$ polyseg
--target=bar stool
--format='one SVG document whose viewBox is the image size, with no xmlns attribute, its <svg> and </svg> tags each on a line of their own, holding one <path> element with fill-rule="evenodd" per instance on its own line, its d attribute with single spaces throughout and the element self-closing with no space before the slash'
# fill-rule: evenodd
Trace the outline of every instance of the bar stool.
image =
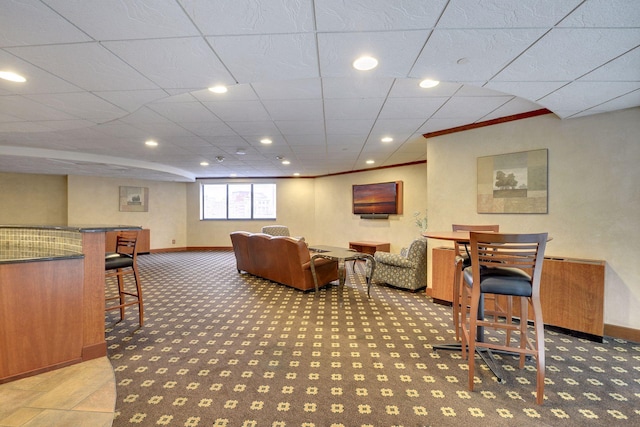
<svg viewBox="0 0 640 427">
<path fill-rule="evenodd" d="M 461 341 L 461 327 L 463 304 L 461 300 L 463 270 L 471 265 L 470 254 L 467 245 L 456 241 L 454 244 L 454 252 L 455 254 L 454 269 L 453 300 L 452 305 L 453 319 L 456 336 L 456 341 Z M 496 224 L 484 225 L 452 224 L 452 231 L 476 231 L 499 232 L 499 225 Z M 464 301 L 464 311 L 468 310 L 468 301 Z"/>
<path fill-rule="evenodd" d="M 473 392 L 474 382 L 475 355 L 476 349 L 485 349 L 491 355 L 490 350 L 519 354 L 519 368 L 523 369 L 527 355 L 536 357 L 537 377 L 536 399 L 538 404 L 542 404 L 544 399 L 545 362 L 544 329 L 540 297 L 540 283 L 544 254 L 548 233 L 528 234 L 507 234 L 470 232 L 471 266 L 466 268 L 463 273 L 464 281 L 462 297 L 464 302 L 470 297 L 471 301 L 469 311 L 462 323 L 462 350 L 463 358 L 467 356 L 466 346 L 468 346 L 468 389 Z M 505 297 L 509 300 L 507 311 L 501 314 L 504 319 L 486 319 L 483 304 L 485 294 Z M 484 327 L 507 330 L 505 343 L 484 341 Z M 521 300 L 519 325 L 513 323 L 510 300 L 517 297 Z M 535 343 L 528 337 L 528 307 L 532 309 Z M 512 346 L 509 331 L 519 331 L 519 338 L 516 346 Z"/>
<path fill-rule="evenodd" d="M 139 315 L 139 324 L 142 328 L 144 321 L 144 316 L 142 292 L 139 276 L 137 262 L 137 243 L 138 231 L 122 231 L 118 233 L 116 243 L 116 252 L 105 254 L 105 279 L 108 283 L 110 277 L 117 277 L 118 295 L 116 296 L 105 298 L 105 311 L 120 309 L 120 322 L 125 318 L 125 307 L 134 305 L 138 305 Z M 125 276 L 132 274 L 135 284 L 135 292 L 132 290 L 127 291 L 125 287 L 126 283 Z M 117 304 L 108 304 L 112 300 L 118 300 Z"/>
</svg>

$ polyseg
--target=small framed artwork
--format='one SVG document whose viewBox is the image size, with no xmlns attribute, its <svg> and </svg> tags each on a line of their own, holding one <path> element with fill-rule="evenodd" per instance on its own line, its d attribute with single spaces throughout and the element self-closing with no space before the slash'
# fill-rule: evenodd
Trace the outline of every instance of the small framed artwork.
<svg viewBox="0 0 640 427">
<path fill-rule="evenodd" d="M 478 213 L 518 213 L 541 214 L 548 213 L 548 149 L 537 150 L 484 157 L 477 158 L 477 207 Z"/>
<path fill-rule="evenodd" d="M 122 212 L 148 212 L 148 188 L 146 187 L 119 186 L 119 210 Z"/>
</svg>

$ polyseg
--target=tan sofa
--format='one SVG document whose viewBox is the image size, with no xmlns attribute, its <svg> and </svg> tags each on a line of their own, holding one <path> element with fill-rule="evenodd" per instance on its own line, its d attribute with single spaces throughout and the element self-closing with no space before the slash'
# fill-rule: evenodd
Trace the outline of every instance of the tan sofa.
<svg viewBox="0 0 640 427">
<path fill-rule="evenodd" d="M 237 231 L 230 234 L 231 239 L 236 258 L 238 272 L 244 271 L 251 274 L 305 291 L 315 288 L 310 265 L 310 252 L 304 240 L 281 236 L 273 236 L 262 233 L 251 233 L 243 231 Z M 315 262 L 315 268 L 319 286 L 323 286 L 330 282 L 338 279 L 337 261 L 332 261 L 318 258 Z"/>
</svg>

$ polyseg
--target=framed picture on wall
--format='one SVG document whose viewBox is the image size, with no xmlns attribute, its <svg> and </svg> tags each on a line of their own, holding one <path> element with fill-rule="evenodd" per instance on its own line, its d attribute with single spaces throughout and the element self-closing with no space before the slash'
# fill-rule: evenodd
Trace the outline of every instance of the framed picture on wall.
<svg viewBox="0 0 640 427">
<path fill-rule="evenodd" d="M 148 212 L 148 187 L 119 186 L 119 210 L 123 212 Z"/>
<path fill-rule="evenodd" d="M 535 214 L 548 213 L 548 149 L 543 149 L 529 151 L 482 157 L 477 158 L 477 207 L 478 213 L 524 213 Z"/>
</svg>

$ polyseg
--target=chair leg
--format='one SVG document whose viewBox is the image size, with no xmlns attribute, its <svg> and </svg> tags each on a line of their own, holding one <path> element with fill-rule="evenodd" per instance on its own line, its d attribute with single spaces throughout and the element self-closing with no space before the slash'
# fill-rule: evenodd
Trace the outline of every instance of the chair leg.
<svg viewBox="0 0 640 427">
<path fill-rule="evenodd" d="M 139 275 L 137 265 L 134 264 L 133 268 L 134 278 L 135 283 L 136 287 L 137 299 L 139 311 L 139 324 L 141 328 L 144 323 L 144 312 L 143 303 L 142 290 L 140 284 Z"/>
<path fill-rule="evenodd" d="M 456 341 L 461 341 L 461 323 L 463 319 L 461 319 L 462 315 L 461 299 L 462 283 L 462 273 L 463 261 L 456 261 L 455 266 L 453 292 L 453 303 L 452 301 L 453 320 L 455 331 L 456 337 Z M 466 309 L 466 303 L 465 305 L 465 311 Z"/>
<path fill-rule="evenodd" d="M 118 268 L 117 273 L 117 280 L 119 296 L 120 306 L 120 321 L 124 320 L 125 316 L 125 309 L 124 305 L 126 300 L 126 296 L 124 292 L 124 283 L 123 270 Z"/>
<path fill-rule="evenodd" d="M 536 298 L 532 298 L 532 305 L 534 320 L 535 335 L 537 355 L 537 379 L 536 400 L 539 405 L 543 404 L 544 400 L 544 392 L 545 370 L 546 364 L 545 360 L 544 331 L 544 326 L 542 318 L 542 313 L 540 300 Z"/>
<path fill-rule="evenodd" d="M 480 296 L 479 292 L 471 292 L 471 300 L 469 314 L 469 329 L 467 332 L 468 340 L 468 366 L 469 370 L 468 375 L 468 386 L 470 391 L 473 391 L 474 387 L 475 367 L 475 352 L 476 348 L 475 345 L 477 338 L 477 320 L 479 309 Z"/>
</svg>

